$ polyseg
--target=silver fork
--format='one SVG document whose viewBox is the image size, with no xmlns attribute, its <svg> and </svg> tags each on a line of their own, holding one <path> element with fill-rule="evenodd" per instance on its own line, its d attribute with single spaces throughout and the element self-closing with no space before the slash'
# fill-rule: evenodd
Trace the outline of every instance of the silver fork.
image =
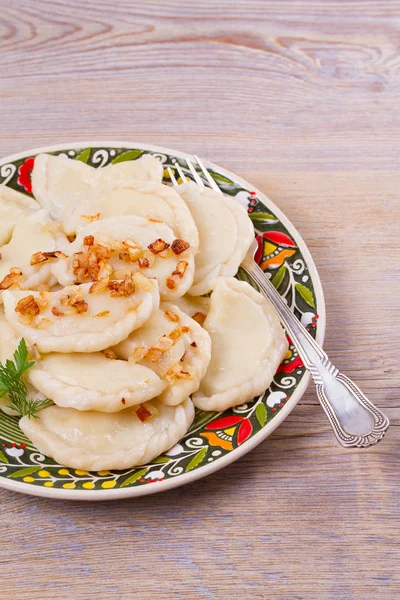
<svg viewBox="0 0 400 600">
<path fill-rule="evenodd" d="M 303 326 L 282 298 L 256 262 L 254 258 L 257 248 L 257 243 L 255 239 L 241 265 L 274 307 L 279 315 L 282 323 L 289 334 L 306 368 L 311 374 L 315 384 L 318 398 L 330 422 L 336 436 L 341 445 L 345 447 L 368 447 L 380 441 L 384 436 L 389 426 L 389 420 L 378 408 L 371 403 L 355 383 L 341 373 L 329 360 L 328 356 Z M 222 192 L 199 158 L 193 156 L 209 186 L 218 193 Z M 191 160 L 185 159 L 192 177 L 198 186 L 205 187 L 204 183 Z M 187 181 L 187 177 L 177 162 L 174 166 L 183 182 Z M 172 170 L 168 168 L 169 175 L 174 186 L 179 186 Z"/>
</svg>

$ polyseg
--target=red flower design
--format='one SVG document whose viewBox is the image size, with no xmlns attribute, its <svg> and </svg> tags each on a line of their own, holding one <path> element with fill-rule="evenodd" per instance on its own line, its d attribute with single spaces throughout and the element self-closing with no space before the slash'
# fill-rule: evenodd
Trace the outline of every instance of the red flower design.
<svg viewBox="0 0 400 600">
<path fill-rule="evenodd" d="M 272 269 L 278 269 L 284 262 L 288 258 L 292 256 L 296 253 L 296 245 L 292 239 L 285 233 L 278 231 L 268 231 L 257 237 L 258 249 L 255 256 L 255 260 L 258 262 L 263 270 Z"/>
<path fill-rule="evenodd" d="M 279 367 L 277 372 L 283 372 L 289 374 L 294 372 L 297 368 L 305 366 L 302 360 L 298 355 L 292 362 L 284 363 L 282 363 Z"/>
<path fill-rule="evenodd" d="M 270 231 L 263 233 L 263 237 L 280 247 L 297 247 L 293 241 L 289 236 L 282 232 L 278 231 Z"/>
<path fill-rule="evenodd" d="M 260 235 L 256 237 L 257 245 L 258 243 L 258 248 L 254 256 L 255 262 L 259 264 L 263 256 L 263 239 L 261 235 Z"/>
<path fill-rule="evenodd" d="M 211 446 L 215 446 L 223 448 L 227 450 L 233 450 L 233 443 L 234 437 L 237 431 L 237 445 L 240 445 L 250 437 L 253 430 L 252 424 L 248 418 L 237 416 L 230 416 L 220 418 L 208 424 L 205 428 L 208 431 L 199 435 L 206 438 Z"/>
<path fill-rule="evenodd" d="M 297 368 L 305 366 L 297 351 L 290 337 L 291 336 L 286 335 L 289 345 L 289 350 L 285 358 L 277 370 L 278 374 L 280 372 L 288 373 L 289 374 L 294 372 Z"/>
<path fill-rule="evenodd" d="M 27 193 L 32 194 L 32 188 L 31 173 L 33 169 L 35 157 L 31 157 L 26 159 L 24 163 L 19 167 L 18 172 L 19 176 L 17 181 L 20 186 L 24 188 Z"/>
<path fill-rule="evenodd" d="M 249 438 L 252 432 L 253 428 L 251 423 L 249 419 L 245 418 L 242 422 L 238 430 L 237 440 L 239 445 L 241 444 Z"/>
<path fill-rule="evenodd" d="M 209 423 L 205 428 L 207 430 L 216 430 L 223 429 L 227 427 L 231 427 L 240 423 L 243 419 L 243 417 L 235 416 L 229 416 L 227 417 L 223 417 Z"/>
</svg>

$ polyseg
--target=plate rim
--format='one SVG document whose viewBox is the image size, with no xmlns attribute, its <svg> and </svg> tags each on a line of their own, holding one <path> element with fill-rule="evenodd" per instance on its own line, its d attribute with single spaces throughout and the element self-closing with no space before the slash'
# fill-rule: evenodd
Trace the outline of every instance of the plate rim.
<svg viewBox="0 0 400 600">
<path fill-rule="evenodd" d="M 0 477 L 0 487 L 14 492 L 40 497 L 64 500 L 104 501 L 124 499 L 143 496 L 169 490 L 195 481 L 216 472 L 239 459 L 252 450 L 269 436 L 287 417 L 295 407 L 307 389 L 311 378 L 310 372 L 306 372 L 300 382 L 290 400 L 275 417 L 250 439 L 218 460 L 205 465 L 200 468 L 167 480 L 154 482 L 151 486 L 118 488 L 107 490 L 70 490 L 59 488 L 48 488 L 36 486 Z M 319 317 L 316 340 L 322 346 L 324 341 L 326 329 L 326 305 L 321 280 L 316 266 L 307 245 L 302 236 L 290 220 L 268 196 L 249 182 L 225 168 L 206 159 L 201 158 L 204 164 L 229 177 L 246 188 L 252 187 L 261 201 L 265 200 L 282 223 L 292 234 L 306 261 L 311 277 L 317 302 Z M 180 158 L 193 158 L 192 154 L 160 146 L 138 142 L 109 140 L 105 141 L 83 140 L 35 148 L 7 156 L 0 159 L 0 167 L 10 162 L 27 157 L 31 154 L 36 154 L 61 150 L 74 150 L 86 147 L 139 149 L 176 156 Z"/>
</svg>

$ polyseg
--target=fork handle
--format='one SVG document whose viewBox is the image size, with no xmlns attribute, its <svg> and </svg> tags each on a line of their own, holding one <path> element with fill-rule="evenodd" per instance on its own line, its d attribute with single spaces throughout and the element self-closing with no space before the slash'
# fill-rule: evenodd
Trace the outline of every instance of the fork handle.
<svg viewBox="0 0 400 600">
<path fill-rule="evenodd" d="M 260 290 L 270 301 L 276 309 L 298 352 L 305 366 L 310 372 L 316 385 L 317 396 L 332 426 L 334 432 L 341 445 L 345 447 L 367 447 L 373 445 L 383 438 L 389 426 L 389 420 L 379 409 L 370 402 L 357 385 L 339 371 L 329 360 L 328 356 L 302 325 L 252 258 L 246 257 L 242 266 L 257 284 Z"/>
</svg>

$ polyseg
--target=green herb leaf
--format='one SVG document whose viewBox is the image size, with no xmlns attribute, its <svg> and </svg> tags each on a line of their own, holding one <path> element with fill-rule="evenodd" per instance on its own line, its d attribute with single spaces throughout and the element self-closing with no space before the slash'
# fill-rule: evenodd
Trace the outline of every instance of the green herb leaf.
<svg viewBox="0 0 400 600">
<path fill-rule="evenodd" d="M 130 485 L 130 484 L 135 482 L 141 478 L 147 473 L 148 469 L 149 468 L 145 468 L 138 471 L 134 473 L 129 477 L 122 482 L 120 486 L 121 488 Z"/>
<path fill-rule="evenodd" d="M 5 365 L 0 363 L 0 396 L 8 395 L 10 403 L 8 407 L 13 409 L 23 416 L 36 417 L 35 413 L 39 408 L 43 408 L 52 404 L 50 400 L 46 399 L 41 401 L 37 401 L 27 398 L 27 388 L 21 376 L 34 364 L 34 361 L 28 360 L 28 352 L 25 340 L 22 338 L 17 349 L 14 353 L 14 362 L 8 359 L 5 361 Z"/>
<path fill-rule="evenodd" d="M 112 160 L 112 164 L 116 164 L 122 162 L 134 160 L 141 156 L 143 154 L 143 150 L 135 149 L 137 150 L 130 150 L 121 154 Z"/>
<path fill-rule="evenodd" d="M 298 293 L 303 300 L 309 305 L 314 308 L 315 308 L 315 303 L 313 295 L 311 291 L 305 286 L 301 284 L 297 283 L 295 286 L 295 288 Z"/>
<path fill-rule="evenodd" d="M 277 290 L 283 281 L 286 271 L 286 266 L 282 265 L 271 279 L 271 283 L 273 284 Z"/>
<path fill-rule="evenodd" d="M 88 163 L 91 153 L 91 149 L 90 147 L 85 149 L 77 156 L 76 156 L 75 160 L 78 160 L 85 163 Z"/>
<path fill-rule="evenodd" d="M 33 467 L 26 468 L 24 469 L 20 469 L 8 475 L 9 478 L 21 478 L 34 473 L 42 469 L 44 467 L 40 466 L 35 466 Z"/>
<path fill-rule="evenodd" d="M 193 469 L 199 465 L 203 462 L 207 452 L 207 446 L 204 446 L 190 461 L 186 467 L 185 472 L 187 472 Z"/>
<path fill-rule="evenodd" d="M 4 463 L 9 463 L 9 461 L 5 454 L 0 450 L 0 461 Z"/>
<path fill-rule="evenodd" d="M 264 223 L 267 224 L 277 223 L 278 219 L 272 215 L 268 213 L 262 212 L 255 212 L 253 213 L 249 213 L 249 215 L 248 215 L 253 222 L 260 224 Z"/>
<path fill-rule="evenodd" d="M 25 340 L 26 339 L 22 338 L 17 349 L 14 353 L 14 359 L 18 375 L 21 375 L 33 365 L 35 361 L 27 361 L 28 355 L 28 351 Z"/>
</svg>

